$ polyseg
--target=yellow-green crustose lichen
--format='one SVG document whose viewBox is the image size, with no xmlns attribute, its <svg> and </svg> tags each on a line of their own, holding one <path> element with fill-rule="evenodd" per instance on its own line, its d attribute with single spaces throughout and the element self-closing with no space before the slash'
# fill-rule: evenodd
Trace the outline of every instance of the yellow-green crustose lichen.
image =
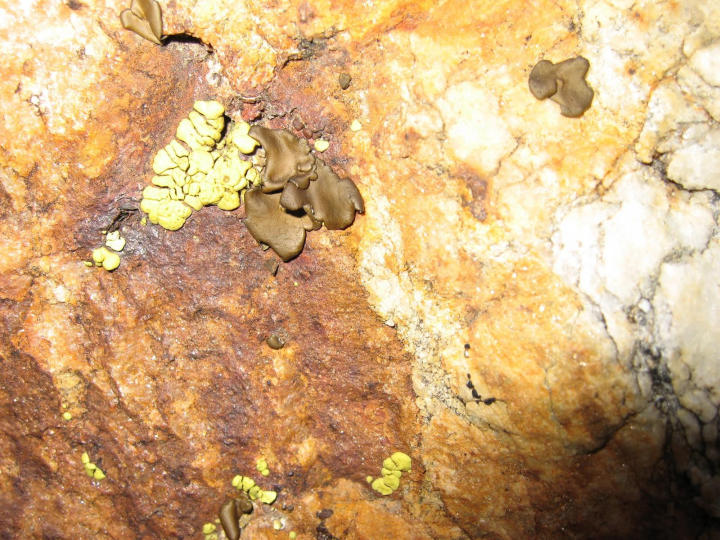
<svg viewBox="0 0 720 540">
<path fill-rule="evenodd" d="M 253 152 L 258 145 L 257 141 L 248 135 L 250 125 L 244 122 L 232 122 L 228 127 L 226 135 L 222 136 L 225 125 L 224 108 L 218 101 L 196 101 L 191 112 L 178 126 L 175 138 L 157 153 L 152 164 L 155 175 L 152 179 L 152 186 L 145 187 L 140 209 L 147 214 L 150 221 L 169 230 L 179 230 L 194 210 L 199 210 L 204 206 L 215 205 L 224 210 L 234 210 L 240 206 L 242 193 L 249 185 L 257 185 L 260 181 L 260 175 L 247 155 Z"/>
<path fill-rule="evenodd" d="M 105 270 L 110 271 L 114 270 L 120 265 L 120 257 L 118 253 L 123 250 L 126 242 L 124 238 L 120 236 L 120 231 L 114 231 L 106 234 L 105 241 L 105 245 L 93 250 L 92 255 L 92 262 L 85 261 L 86 266 L 102 266 Z"/>
<path fill-rule="evenodd" d="M 389 495 L 399 487 L 402 472 L 406 472 L 411 470 L 411 458 L 402 452 L 395 452 L 388 458 L 383 461 L 383 465 L 381 471 L 382 476 L 373 480 L 370 476 L 367 479 L 373 489 L 382 495 Z"/>
<path fill-rule="evenodd" d="M 256 465 L 256 469 L 264 476 L 268 476 L 269 474 L 269 470 L 267 462 L 264 458 L 260 458 L 257 462 Z"/>
<path fill-rule="evenodd" d="M 252 478 L 246 476 L 236 475 L 232 481 L 232 486 L 239 490 L 245 491 L 251 500 L 259 500 L 265 504 L 271 504 L 277 499 L 277 494 L 275 491 L 267 490 L 263 490 L 258 486 Z"/>
<path fill-rule="evenodd" d="M 106 476 L 104 473 L 95 463 L 91 462 L 88 453 L 84 452 L 81 456 L 81 461 L 85 469 L 87 475 L 96 480 L 103 480 Z"/>
</svg>

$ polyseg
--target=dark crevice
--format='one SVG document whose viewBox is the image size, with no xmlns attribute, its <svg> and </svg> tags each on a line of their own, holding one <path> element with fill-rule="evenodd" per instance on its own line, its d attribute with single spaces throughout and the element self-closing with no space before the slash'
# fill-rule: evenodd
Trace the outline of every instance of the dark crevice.
<svg viewBox="0 0 720 540">
<path fill-rule="evenodd" d="M 214 52 L 213 46 L 209 44 L 197 37 L 187 33 L 179 33 L 177 34 L 172 34 L 164 36 L 162 40 L 165 46 L 172 43 L 201 45 L 206 49 L 209 54 L 213 54 Z"/>
</svg>

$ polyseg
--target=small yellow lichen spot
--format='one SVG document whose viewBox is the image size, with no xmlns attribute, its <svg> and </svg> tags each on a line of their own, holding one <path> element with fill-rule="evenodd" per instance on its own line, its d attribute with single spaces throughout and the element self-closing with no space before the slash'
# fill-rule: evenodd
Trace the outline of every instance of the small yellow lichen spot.
<svg viewBox="0 0 720 540">
<path fill-rule="evenodd" d="M 89 473 L 89 475 L 93 475 L 97 467 L 94 463 L 90 462 L 84 465 L 84 467 L 87 473 Z"/>
<path fill-rule="evenodd" d="M 373 481 L 373 477 L 369 475 L 367 476 L 366 477 L 366 482 L 368 483 L 372 483 Z"/>
<path fill-rule="evenodd" d="M 93 476 L 95 480 L 102 480 L 107 477 L 106 476 L 102 470 L 98 468 L 97 467 L 94 471 Z"/>
<path fill-rule="evenodd" d="M 381 474 L 384 476 L 394 475 L 398 478 L 400 478 L 402 474 L 401 471 L 397 470 L 390 470 L 383 467 L 381 470 Z"/>
<path fill-rule="evenodd" d="M 290 540 L 295 540 L 297 537 L 297 533 L 295 531 L 291 531 L 289 534 L 289 536 Z"/>
<path fill-rule="evenodd" d="M 362 129 L 362 124 L 356 119 L 354 120 L 353 120 L 350 126 L 351 131 L 356 132 Z"/>
<path fill-rule="evenodd" d="M 120 256 L 117 254 L 109 251 L 108 250 L 102 263 L 102 267 L 107 271 L 112 271 L 119 267 L 120 263 Z"/>
<path fill-rule="evenodd" d="M 256 468 L 258 471 L 262 471 L 268 468 L 268 466 L 267 461 L 263 458 L 262 458 L 258 460 L 257 459 Z"/>
<path fill-rule="evenodd" d="M 237 488 L 241 486 L 242 482 L 242 476 L 240 475 L 235 475 L 237 476 L 233 477 L 232 482 L 231 481 L 232 486 Z"/>
<path fill-rule="evenodd" d="M 283 525 L 281 521 L 277 519 L 273 521 L 273 529 L 276 530 L 281 530 L 283 529 Z"/>
<path fill-rule="evenodd" d="M 206 535 L 210 534 L 216 531 L 216 525 L 210 522 L 203 524 L 202 533 Z"/>
<path fill-rule="evenodd" d="M 83 453 L 81 456 L 81 461 L 83 464 L 87 464 L 91 461 L 87 452 L 83 452 Z"/>
<path fill-rule="evenodd" d="M 251 500 L 255 500 L 259 498 L 263 495 L 263 491 L 256 485 L 255 485 L 248 490 L 248 496 L 249 496 Z"/>
<path fill-rule="evenodd" d="M 396 470 L 399 468 L 398 467 L 394 461 L 390 458 L 386 458 L 383 462 L 383 468 L 390 470 Z"/>
<path fill-rule="evenodd" d="M 147 224 L 147 217 L 143 216 L 141 219 L 140 223 L 142 226 L 146 226 Z"/>
<path fill-rule="evenodd" d="M 274 491 L 267 490 L 269 491 L 263 491 L 260 495 L 260 500 L 265 504 L 271 504 L 275 501 L 277 497 L 277 493 Z"/>
<path fill-rule="evenodd" d="M 267 469 L 265 469 L 261 471 L 261 474 L 264 476 L 268 476 L 270 473 L 271 472 Z"/>
<path fill-rule="evenodd" d="M 319 139 L 314 142 L 314 146 L 315 150 L 319 152 L 323 152 L 327 150 L 328 149 L 330 144 L 327 140 L 321 139 Z"/>
<path fill-rule="evenodd" d="M 72 414 L 66 411 L 62 414 L 62 418 L 66 421 L 68 421 L 72 419 Z"/>
<path fill-rule="evenodd" d="M 242 482 L 242 487 L 243 491 L 248 491 L 253 487 L 255 486 L 255 483 L 253 479 L 248 477 L 243 477 Z"/>
<path fill-rule="evenodd" d="M 83 264 L 88 267 L 90 267 L 94 266 L 93 262 L 89 261 L 83 261 Z"/>
<path fill-rule="evenodd" d="M 111 271 L 117 268 L 120 263 L 120 257 L 115 253 L 111 252 L 103 246 L 92 251 L 92 258 L 96 265 L 97 266 L 102 266 L 106 271 Z"/>
<path fill-rule="evenodd" d="M 219 540 L 218 534 L 217 533 L 213 533 L 205 536 L 205 540 Z"/>
<path fill-rule="evenodd" d="M 105 245 L 118 252 L 123 250 L 127 241 L 121 236 L 119 231 L 114 231 L 107 234 L 106 237 Z"/>
</svg>

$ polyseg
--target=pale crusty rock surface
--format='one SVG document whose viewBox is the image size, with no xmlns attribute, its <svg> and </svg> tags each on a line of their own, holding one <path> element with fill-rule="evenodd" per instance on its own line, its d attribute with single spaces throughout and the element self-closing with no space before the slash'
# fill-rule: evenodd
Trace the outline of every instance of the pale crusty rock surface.
<svg viewBox="0 0 720 540">
<path fill-rule="evenodd" d="M 720 310 L 718 210 L 720 6 L 715 2 L 518 2 L 373 2 L 161 2 L 168 42 L 158 47 L 121 28 L 117 13 L 129 6 L 118 1 L 0 2 L 0 254 L 0 530 L 3 537 L 138 538 L 200 538 L 203 523 L 214 519 L 235 474 L 254 474 L 255 459 L 265 455 L 272 474 L 260 482 L 280 492 L 276 504 L 257 508 L 244 536 L 281 539 L 294 529 L 300 538 L 424 538 L 691 537 L 718 534 L 720 365 L 715 338 Z M 347 231 L 314 232 L 303 254 L 271 275 L 272 254 L 262 252 L 239 221 L 244 213 L 205 208 L 174 233 L 141 224 L 136 208 L 155 153 L 168 142 L 195 99 L 222 100 L 229 115 L 332 143 L 322 159 L 359 186 L 367 209 Z M 580 54 L 590 61 L 588 80 L 596 94 L 591 108 L 579 120 L 562 117 L 556 103 L 534 100 L 527 87 L 528 72 L 541 58 L 557 62 Z M 115 217 L 129 213 L 119 226 L 127 242 L 120 267 L 111 274 L 82 264 Z M 381 498 L 364 482 L 395 449 L 412 455 L 413 467 L 392 496 Z M 101 483 L 86 478 L 79 461 L 86 450 L 108 475 Z M 281 332 L 288 345 L 275 352 L 263 343 L 270 333 Z M 341 72 L 353 77 L 346 91 L 337 84 Z"/>
</svg>

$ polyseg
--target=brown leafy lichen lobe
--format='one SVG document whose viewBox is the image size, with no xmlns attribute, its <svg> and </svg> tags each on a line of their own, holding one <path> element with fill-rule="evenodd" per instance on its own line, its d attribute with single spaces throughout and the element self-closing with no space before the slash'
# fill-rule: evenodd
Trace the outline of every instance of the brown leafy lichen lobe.
<svg viewBox="0 0 720 540">
<path fill-rule="evenodd" d="M 311 181 L 317 177 L 314 167 L 314 158 L 311 154 L 309 145 L 305 140 L 297 137 L 285 129 L 275 130 L 259 126 L 252 126 L 248 134 L 259 141 L 266 154 L 266 164 L 262 174 L 263 183 L 262 188 L 263 193 L 271 193 L 283 189 L 289 180 L 302 189 L 306 189 Z"/>
<path fill-rule="evenodd" d="M 260 142 L 263 155 L 260 164 L 262 183 L 258 188 L 248 191 L 245 197 L 246 209 L 246 226 L 256 240 L 269 246 L 286 262 L 300 253 L 304 247 L 306 231 L 318 229 L 324 224 L 328 229 L 344 229 L 353 223 L 357 212 L 364 213 L 364 202 L 359 191 L 353 182 L 347 178 L 341 179 L 324 162 L 313 155 L 307 142 L 284 129 L 273 129 L 253 125 L 248 134 Z"/>
<path fill-rule="evenodd" d="M 341 179 L 322 160 L 317 160 L 318 179 L 310 184 L 307 189 L 300 189 L 292 183 L 288 183 L 284 190 L 280 199 L 280 205 L 290 211 L 304 210 L 308 215 L 325 225 L 330 230 L 344 229 L 353 223 L 356 212 L 364 213 L 364 202 L 357 188 L 353 182 L 346 178 Z"/>
<path fill-rule="evenodd" d="M 531 93 L 538 99 L 542 100 L 548 97 L 560 105 L 562 115 L 569 117 L 580 117 L 590 106 L 595 94 L 585 80 L 585 76 L 589 68 L 589 61 L 581 55 L 555 64 L 547 60 L 542 60 L 535 65 L 530 74 L 528 83 Z"/>
</svg>

